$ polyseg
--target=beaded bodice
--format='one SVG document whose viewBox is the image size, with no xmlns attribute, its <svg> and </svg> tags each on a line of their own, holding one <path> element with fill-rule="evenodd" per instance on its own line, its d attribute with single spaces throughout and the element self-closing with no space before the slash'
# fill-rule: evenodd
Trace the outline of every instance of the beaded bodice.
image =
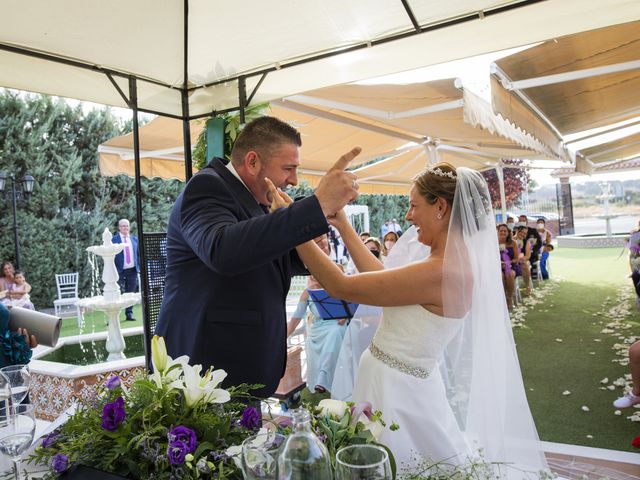
<svg viewBox="0 0 640 480">
<path fill-rule="evenodd" d="M 405 373 L 421 378 L 426 378 L 437 363 L 445 347 L 458 331 L 463 319 L 454 319 L 439 316 L 430 312 L 418 305 L 397 307 L 384 307 L 383 312 L 383 319 L 372 341 L 370 348 L 372 355 L 392 367 Z"/>
</svg>

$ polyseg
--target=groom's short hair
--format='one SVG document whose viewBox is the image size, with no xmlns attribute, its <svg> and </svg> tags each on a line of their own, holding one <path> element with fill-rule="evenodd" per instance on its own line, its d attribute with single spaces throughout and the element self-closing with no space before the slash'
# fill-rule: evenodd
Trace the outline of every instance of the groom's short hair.
<svg viewBox="0 0 640 480">
<path fill-rule="evenodd" d="M 240 163 L 246 153 L 253 150 L 266 157 L 266 161 L 271 155 L 272 149 L 283 144 L 293 144 L 299 147 L 302 145 L 300 133 L 293 127 L 287 123 L 275 117 L 265 116 L 256 119 L 247 124 L 238 137 L 233 147 L 231 155 L 232 161 L 234 165 Z"/>
</svg>

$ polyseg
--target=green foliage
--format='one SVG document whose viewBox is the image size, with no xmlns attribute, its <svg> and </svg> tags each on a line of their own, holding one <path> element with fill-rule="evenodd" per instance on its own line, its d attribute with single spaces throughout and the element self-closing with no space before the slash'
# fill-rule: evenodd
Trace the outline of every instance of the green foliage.
<svg viewBox="0 0 640 480">
<path fill-rule="evenodd" d="M 85 247 L 101 242 L 101 234 L 106 226 L 115 233 L 118 218 L 130 218 L 135 233 L 135 190 L 134 179 L 122 175 L 108 178 L 100 175 L 97 148 L 100 143 L 131 130 L 131 122 L 122 122 L 115 117 L 109 108 L 95 109 L 85 114 L 81 106 L 72 107 L 61 99 L 37 95 L 24 95 L 4 90 L 0 95 L 0 170 L 14 174 L 18 180 L 28 172 L 36 178 L 33 196 L 18 202 L 17 209 L 20 243 L 21 267 L 33 289 L 31 297 L 37 308 L 50 307 L 56 296 L 55 273 L 79 271 L 81 295 L 89 295 L 91 278 Z M 142 178 L 144 230 L 149 231 L 164 231 L 171 207 L 182 187 L 181 182 L 156 179 L 149 180 Z M 0 234 L 4 240 L 0 245 L 0 260 L 15 261 L 10 197 L 0 197 L 0 208 L 4 213 L 0 218 Z M 6 190 L 10 189 L 9 181 Z"/>
<path fill-rule="evenodd" d="M 234 144 L 241 131 L 243 126 L 240 122 L 240 111 L 233 111 L 219 116 L 225 120 L 225 130 L 224 153 L 225 158 L 229 158 Z M 200 134 L 192 153 L 192 159 L 194 166 L 200 169 L 207 165 L 206 152 L 207 142 L 206 127 Z M 251 105 L 245 109 L 245 122 L 247 123 L 255 119 L 263 116 L 267 114 L 270 107 L 269 103 L 260 103 L 262 104 Z"/>
<path fill-rule="evenodd" d="M 240 425 L 239 421 L 245 405 L 232 399 L 247 396 L 251 386 L 244 385 L 228 389 L 232 400 L 223 404 L 218 404 L 201 401 L 189 408 L 182 390 L 174 387 L 167 381 L 156 381 L 150 377 L 138 377 L 128 391 L 119 386 L 110 390 L 103 387 L 96 398 L 84 403 L 53 436 L 50 444 L 38 447 L 28 461 L 33 464 L 50 466 L 56 454 L 67 457 L 69 466 L 80 464 L 89 466 L 128 478 L 144 478 L 167 479 L 176 478 L 195 479 L 202 478 L 241 479 L 242 475 L 234 461 L 224 454 L 228 446 L 241 444 L 244 439 L 255 432 Z M 183 464 L 172 465 L 167 452 L 171 441 L 169 433 L 175 426 L 184 426 L 194 431 L 197 439 L 197 446 L 191 457 L 187 456 Z M 123 397 L 125 418 L 113 431 L 103 428 L 103 407 Z"/>
</svg>

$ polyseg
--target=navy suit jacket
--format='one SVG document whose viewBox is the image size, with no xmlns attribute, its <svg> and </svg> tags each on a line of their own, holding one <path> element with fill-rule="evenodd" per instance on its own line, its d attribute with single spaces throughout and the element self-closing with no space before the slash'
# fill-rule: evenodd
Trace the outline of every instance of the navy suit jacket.
<svg viewBox="0 0 640 480">
<path fill-rule="evenodd" d="M 267 215 L 249 191 L 227 168 L 223 160 L 214 157 L 211 163 L 192 178 L 178 198 L 171 212 L 167 235 L 167 263 L 165 292 L 155 333 L 164 338 L 169 356 L 189 355 L 192 364 L 202 364 L 204 369 L 212 366 L 226 371 L 228 376 L 223 385 L 228 386 L 242 383 L 261 384 L 265 387 L 253 393 L 265 398 L 274 393 L 286 367 L 286 319 L 285 302 L 292 275 L 307 273 L 295 250 L 295 246 L 327 232 L 328 224 L 316 197 L 311 196 L 296 202 L 289 207 Z"/>
<path fill-rule="evenodd" d="M 134 261 L 136 272 L 140 272 L 138 253 L 138 241 L 137 237 L 133 235 L 129 235 L 129 239 L 131 243 L 133 252 Z M 116 268 L 119 274 L 122 273 L 124 264 L 124 251 L 116 255 L 114 259 Z M 122 243 L 121 238 L 119 232 L 112 237 L 112 243 Z"/>
</svg>

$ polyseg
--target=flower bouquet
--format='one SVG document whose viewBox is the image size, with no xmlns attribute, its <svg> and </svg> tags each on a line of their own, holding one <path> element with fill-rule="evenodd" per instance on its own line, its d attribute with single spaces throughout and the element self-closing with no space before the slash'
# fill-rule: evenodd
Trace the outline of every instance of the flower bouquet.
<svg viewBox="0 0 640 480">
<path fill-rule="evenodd" d="M 154 336 L 152 343 L 153 374 L 137 378 L 128 390 L 117 376 L 110 377 L 94 399 L 79 406 L 74 414 L 57 430 L 46 436 L 27 461 L 48 467 L 46 478 L 54 478 L 83 465 L 127 478 L 166 479 L 242 479 L 240 447 L 243 441 L 266 428 L 287 434 L 290 428 L 285 418 L 266 423 L 258 410 L 245 404 L 258 385 L 241 385 L 225 389 L 217 388 L 227 375 L 224 371 L 210 369 L 203 373 L 200 365 L 190 366 L 186 356 L 173 359 L 167 355 L 163 338 Z M 324 399 L 317 407 L 309 407 L 315 432 L 328 448 L 332 464 L 335 469 L 335 454 L 340 447 L 351 444 L 375 442 L 384 424 L 380 412 L 373 413 L 369 404 L 355 405 Z"/>
<path fill-rule="evenodd" d="M 223 370 L 208 370 L 201 375 L 201 365 L 189 366 L 187 356 L 172 359 L 167 356 L 164 340 L 155 336 L 152 341 L 152 358 L 154 373 L 150 376 L 137 378 L 129 390 L 124 387 L 117 376 L 110 377 L 95 399 L 79 408 L 60 429 L 45 437 L 28 461 L 50 467 L 46 478 L 52 478 L 79 465 L 85 465 L 128 478 L 147 478 L 164 479 L 175 478 L 194 479 L 203 478 L 242 479 L 241 469 L 224 453 L 230 445 L 238 444 L 253 433 L 256 426 L 254 409 L 249 410 L 241 400 L 250 397 L 250 391 L 256 385 L 242 385 L 225 389 L 217 388 L 227 375 Z"/>
</svg>

